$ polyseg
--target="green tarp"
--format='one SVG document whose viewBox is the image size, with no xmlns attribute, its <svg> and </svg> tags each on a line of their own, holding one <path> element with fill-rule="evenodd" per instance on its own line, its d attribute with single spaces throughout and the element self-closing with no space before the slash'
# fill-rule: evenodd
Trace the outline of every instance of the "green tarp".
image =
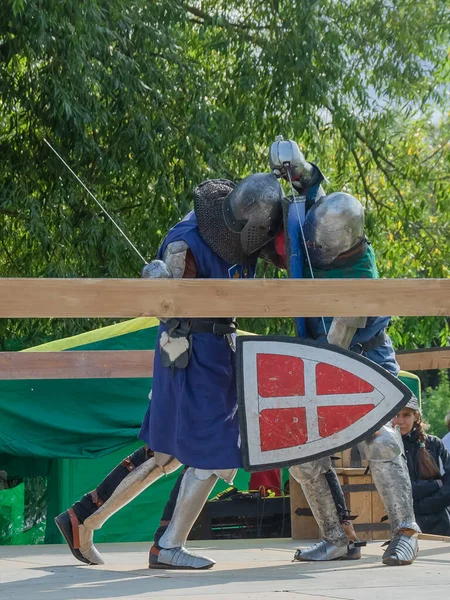
<svg viewBox="0 0 450 600">
<path fill-rule="evenodd" d="M 17 540 L 18 536 L 22 534 L 24 527 L 24 483 L 10 489 L 1 490 L 0 495 L 0 538 L 3 543 L 13 543 Z"/>
<path fill-rule="evenodd" d="M 0 381 L 0 454 L 52 458 L 95 458 L 109 453 L 135 440 L 148 404 L 148 395 L 153 381 L 148 379 L 23 380 Z M 75 350 L 135 350 L 154 349 L 157 330 L 157 319 L 136 319 L 128 323 L 129 330 L 122 324 L 67 339 L 67 347 L 61 347 L 61 340 L 55 348 Z M 46 350 L 53 350 L 52 343 L 44 345 Z M 97 339 L 101 332 L 103 339 Z"/>
<path fill-rule="evenodd" d="M 9 489 L 0 489 L 0 544 L 34 544 L 43 542 L 45 537 L 45 519 L 41 517 L 45 511 L 40 503 L 45 502 L 45 480 L 41 478 L 27 478 L 25 483 L 21 483 Z"/>
</svg>

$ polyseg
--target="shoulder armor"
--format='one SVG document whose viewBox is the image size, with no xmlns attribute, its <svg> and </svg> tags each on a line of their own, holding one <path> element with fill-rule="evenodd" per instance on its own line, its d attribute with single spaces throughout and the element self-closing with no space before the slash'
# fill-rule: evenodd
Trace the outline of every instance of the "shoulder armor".
<svg viewBox="0 0 450 600">
<path fill-rule="evenodd" d="M 168 244 L 164 252 L 163 260 L 172 273 L 174 278 L 182 278 L 185 270 L 186 260 L 186 255 L 189 248 L 186 242 L 180 240 Z"/>
</svg>

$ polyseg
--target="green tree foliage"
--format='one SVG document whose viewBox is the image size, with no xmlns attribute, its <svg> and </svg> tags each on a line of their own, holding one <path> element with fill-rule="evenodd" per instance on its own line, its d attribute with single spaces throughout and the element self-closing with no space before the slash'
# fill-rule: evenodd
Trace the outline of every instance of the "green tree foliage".
<svg viewBox="0 0 450 600">
<path fill-rule="evenodd" d="M 207 0 L 200 2 L 100 0 L 4 0 L 0 6 L 0 267 L 1 276 L 38 277 L 136 277 L 142 265 L 110 223 L 42 141 L 47 137 L 119 222 L 147 259 L 153 257 L 165 231 L 190 209 L 193 187 L 207 177 L 241 178 L 251 172 L 267 169 L 267 148 L 277 133 L 298 140 L 309 159 L 318 163 L 329 179 L 328 191 L 344 188 L 358 196 L 367 208 L 367 228 L 377 252 L 381 274 L 387 277 L 448 277 L 449 238 L 447 229 L 450 213 L 449 177 L 448 48 L 449 14 L 446 0 L 346 0 L 341 2 L 304 0 L 241 1 Z M 28 346 L 48 336 L 66 335 L 94 327 L 99 321 L 5 321 L 0 327 L 0 345 L 15 339 Z M 396 344 L 406 348 L 447 341 L 448 333 L 445 319 L 397 319 L 392 330 Z M 277 321 L 242 324 L 259 330 L 282 331 L 290 325 Z"/>
<path fill-rule="evenodd" d="M 442 438 L 448 431 L 445 421 L 445 417 L 450 411 L 450 384 L 447 371 L 440 371 L 439 376 L 439 385 L 435 388 L 427 388 L 424 393 L 422 401 L 423 405 L 423 412 L 424 420 L 431 426 L 427 432 Z"/>
</svg>

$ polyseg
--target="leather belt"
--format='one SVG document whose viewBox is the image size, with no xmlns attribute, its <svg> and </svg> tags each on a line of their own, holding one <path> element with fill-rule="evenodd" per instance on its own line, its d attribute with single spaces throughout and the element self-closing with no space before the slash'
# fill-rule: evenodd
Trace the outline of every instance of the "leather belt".
<svg viewBox="0 0 450 600">
<path fill-rule="evenodd" d="M 236 333 L 237 329 L 237 325 L 236 320 L 224 318 L 222 319 L 169 319 L 163 324 L 170 330 L 176 330 L 183 324 L 185 325 L 190 333 L 213 333 L 220 337 L 229 334 Z"/>
<path fill-rule="evenodd" d="M 388 336 L 383 329 L 381 332 L 364 343 L 359 343 L 352 346 L 350 350 L 360 354 L 367 352 L 377 347 L 382 345 L 386 340 Z"/>
<path fill-rule="evenodd" d="M 201 319 L 201 320 L 190 320 L 191 328 L 192 333 L 213 333 L 218 336 L 223 336 L 229 334 L 236 333 L 237 328 L 237 324 L 235 321 L 228 319 L 206 320 Z"/>
</svg>

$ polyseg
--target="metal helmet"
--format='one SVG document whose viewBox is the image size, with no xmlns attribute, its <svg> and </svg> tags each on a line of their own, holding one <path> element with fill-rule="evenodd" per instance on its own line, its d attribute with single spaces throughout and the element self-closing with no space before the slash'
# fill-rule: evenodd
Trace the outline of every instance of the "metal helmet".
<svg viewBox="0 0 450 600">
<path fill-rule="evenodd" d="M 364 229 L 364 208 L 356 198 L 344 192 L 336 192 L 331 194 L 324 196 L 313 205 L 306 215 L 304 226 L 305 239 L 312 265 L 318 268 L 328 267 L 340 255 L 347 252 L 365 240 Z"/>
<path fill-rule="evenodd" d="M 249 176 L 236 185 L 228 180 L 208 180 L 200 184 L 194 191 L 194 209 L 200 235 L 213 251 L 230 264 L 242 264 L 275 236 L 282 224 L 282 188 L 273 174 L 258 173 Z"/>
<path fill-rule="evenodd" d="M 227 226 L 233 232 L 239 234 L 242 249 L 247 256 L 254 254 L 274 238 L 281 228 L 282 224 L 282 205 L 283 191 L 275 175 L 266 173 L 256 173 L 247 177 L 237 184 L 223 202 L 223 215 Z"/>
</svg>

